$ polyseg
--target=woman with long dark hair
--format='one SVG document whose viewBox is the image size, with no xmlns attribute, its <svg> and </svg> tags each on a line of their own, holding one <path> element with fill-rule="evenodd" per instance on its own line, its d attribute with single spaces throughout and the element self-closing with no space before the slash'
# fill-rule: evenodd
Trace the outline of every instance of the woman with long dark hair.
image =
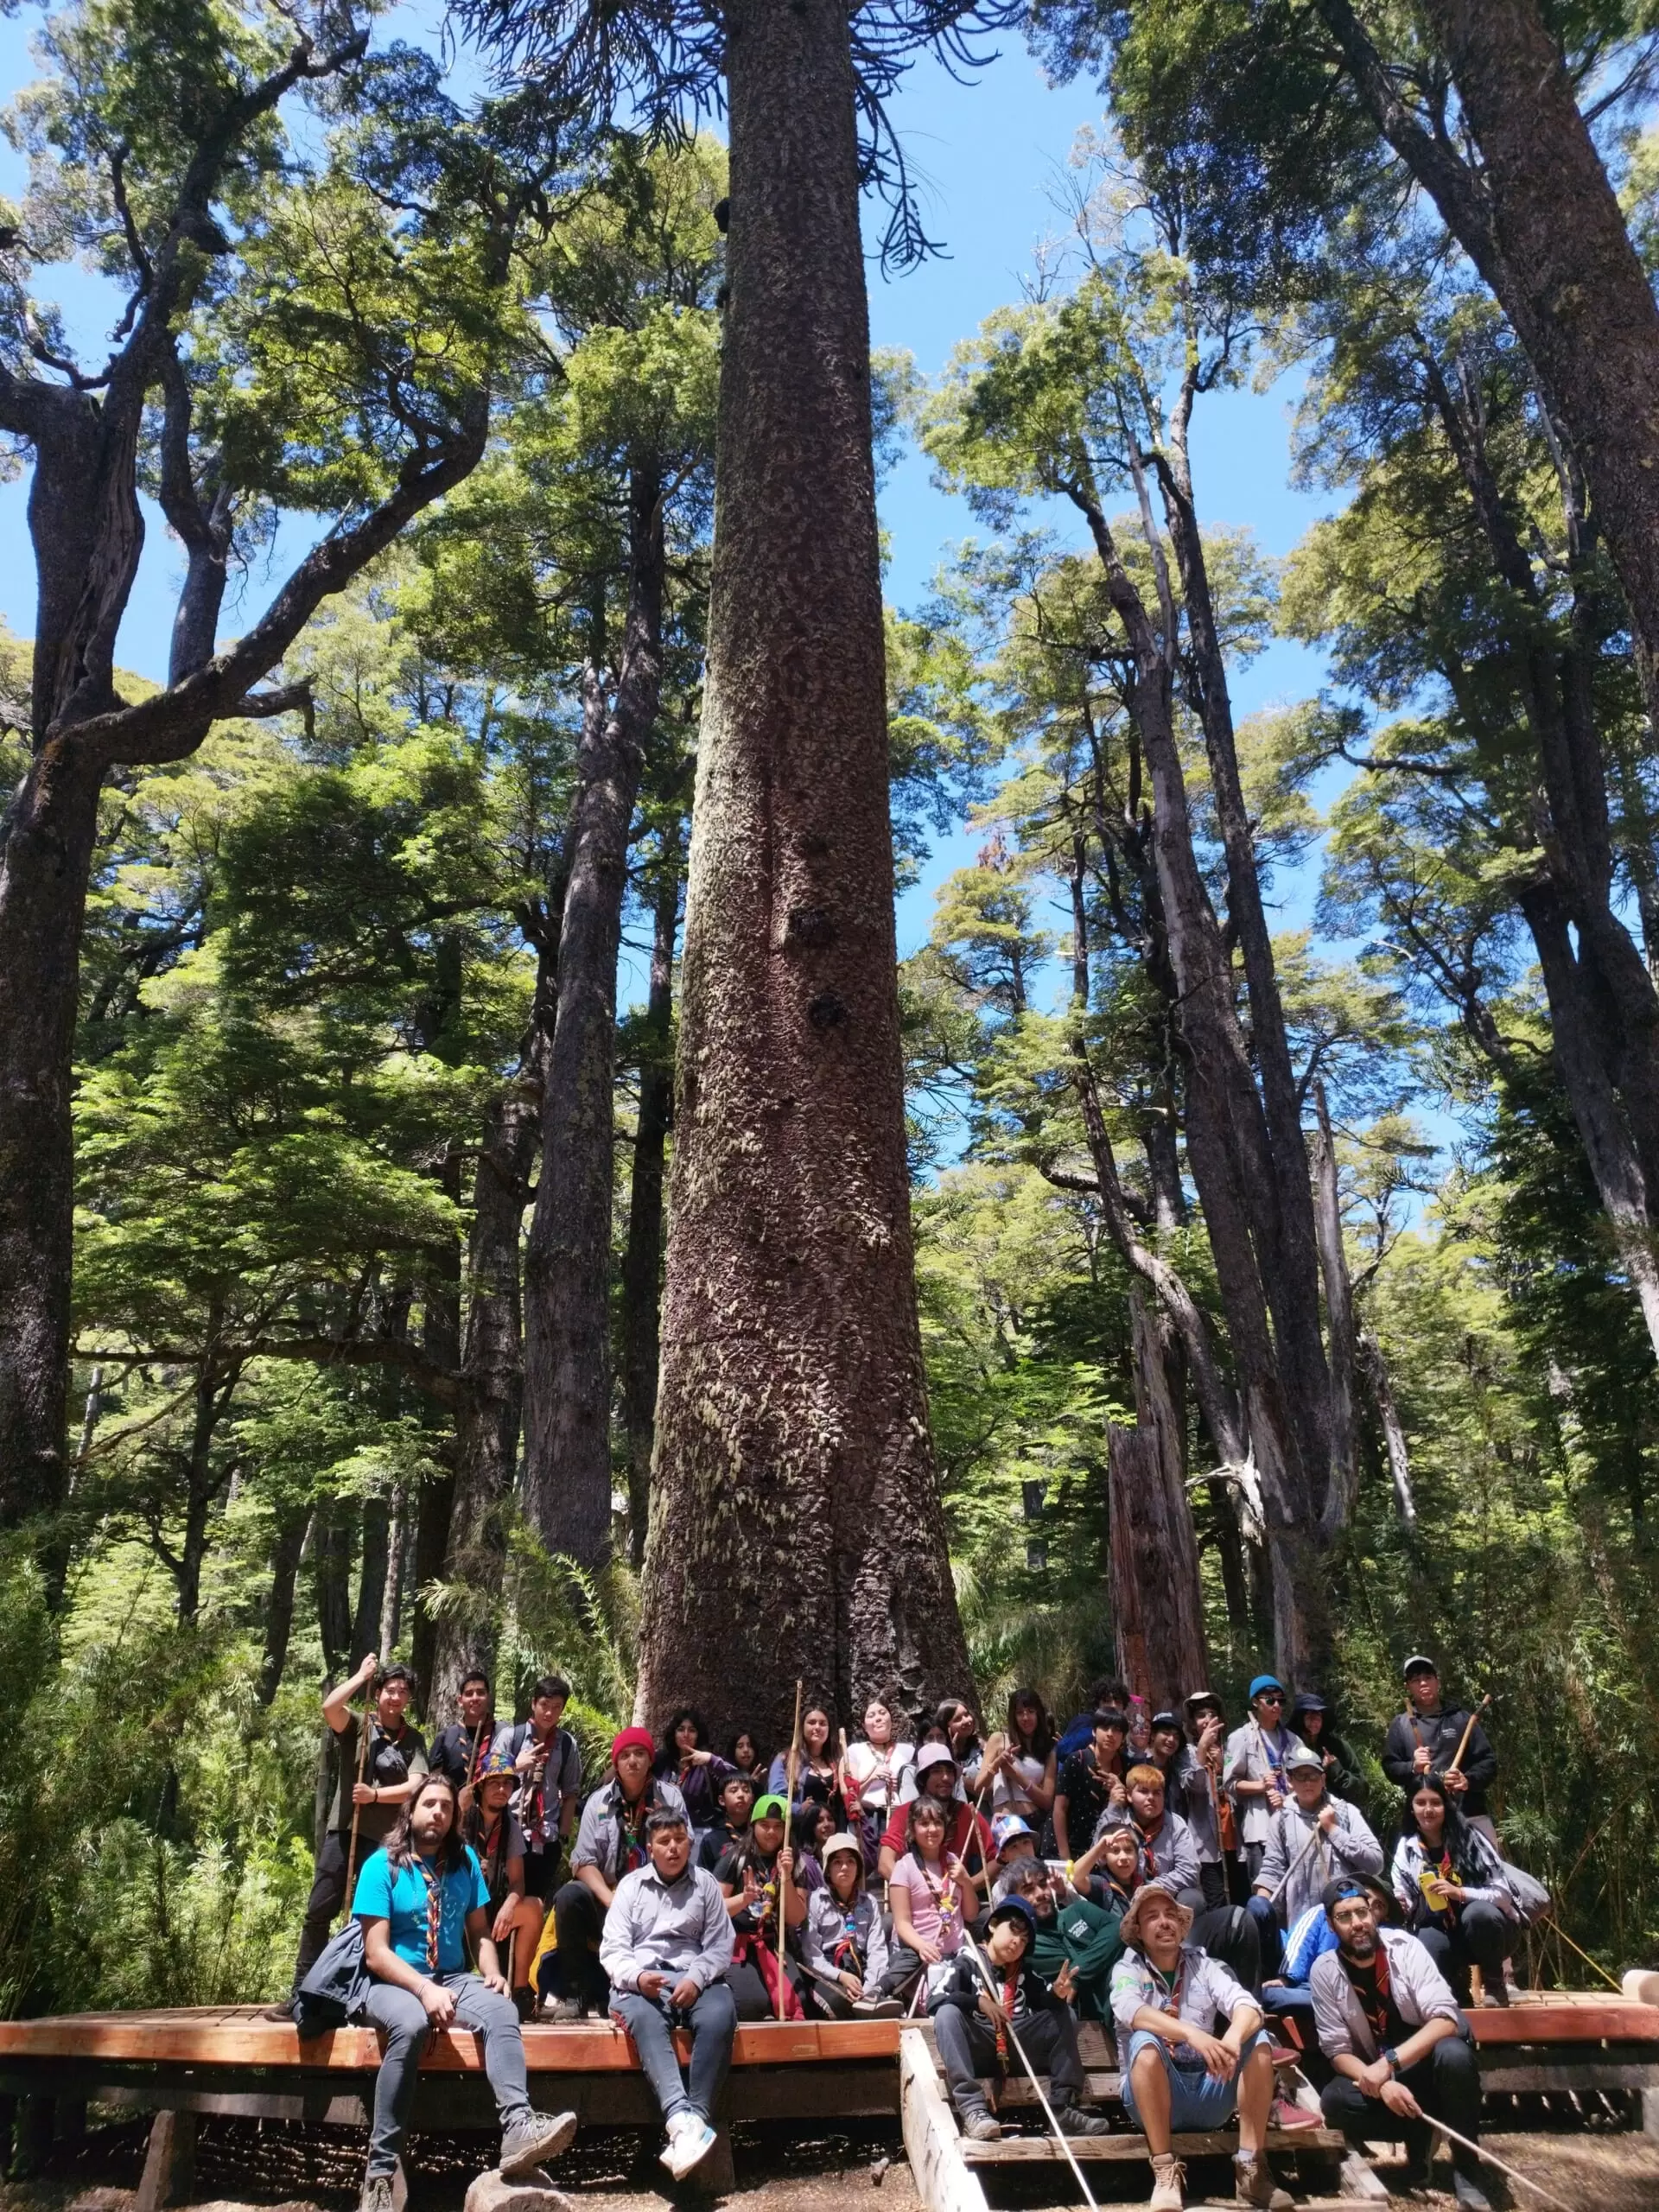
<svg viewBox="0 0 1659 2212">
<path fill-rule="evenodd" d="M 801 1742 L 791 1810 L 798 1818 L 807 1806 L 828 1806 L 833 1816 L 832 1827 L 838 1830 L 845 1824 L 846 1816 L 840 1769 L 835 1755 L 833 1709 L 826 1700 L 814 1699 L 802 1708 Z M 785 1795 L 788 1788 L 787 1750 L 774 1756 L 766 1783 L 769 1794 Z"/>
<path fill-rule="evenodd" d="M 1022 1686 L 1011 1692 L 1006 1709 L 1006 1732 L 994 1735 L 987 1747 L 981 1771 L 981 1790 L 986 1777 L 995 1776 L 991 1807 L 993 1815 L 1007 1813 L 1020 1815 L 1040 1834 L 1051 1812 L 1057 1783 L 1058 1758 L 1056 1730 L 1040 1694 L 1034 1688 Z"/>
<path fill-rule="evenodd" d="M 662 1734 L 662 1747 L 653 1764 L 654 1774 L 677 1784 L 692 1829 L 700 1832 L 713 1825 L 718 1811 L 720 1790 L 727 1776 L 734 1770 L 730 1764 L 709 1748 L 709 1732 L 700 1712 L 687 1704 L 674 1712 Z"/>
<path fill-rule="evenodd" d="M 1391 1867 L 1392 1886 L 1406 1924 L 1421 1940 L 1462 2005 L 1470 2001 L 1471 1967 L 1479 1966 L 1489 2001 L 1503 2007 L 1510 2002 L 1503 1968 L 1520 1916 L 1497 1853 L 1484 1835 L 1470 1824 L 1439 1774 L 1426 1773 L 1415 1778 Z"/>
</svg>

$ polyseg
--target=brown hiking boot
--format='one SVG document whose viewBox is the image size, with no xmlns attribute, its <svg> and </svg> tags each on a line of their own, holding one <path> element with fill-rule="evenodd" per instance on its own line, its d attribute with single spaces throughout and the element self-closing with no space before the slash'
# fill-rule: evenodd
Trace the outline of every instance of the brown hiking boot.
<svg viewBox="0 0 1659 2212">
<path fill-rule="evenodd" d="M 1152 2157 L 1154 2182 L 1148 2212 L 1184 2212 L 1185 2165 L 1171 2153 Z"/>
<path fill-rule="evenodd" d="M 1260 2212 L 1292 2212 L 1294 2200 L 1288 2193 L 1277 2185 L 1264 2153 L 1251 2156 L 1239 2155 L 1235 2158 L 1236 2202 L 1238 2205 L 1258 2208 Z"/>
</svg>

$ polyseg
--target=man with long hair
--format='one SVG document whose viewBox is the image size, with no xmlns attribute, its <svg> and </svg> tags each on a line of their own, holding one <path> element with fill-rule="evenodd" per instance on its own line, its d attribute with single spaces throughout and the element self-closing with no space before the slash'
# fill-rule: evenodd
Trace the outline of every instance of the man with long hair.
<svg viewBox="0 0 1659 2212">
<path fill-rule="evenodd" d="M 487 1888 L 477 1859 L 459 1832 L 456 1791 L 447 1776 L 429 1774 L 423 1777 L 385 1846 L 368 1859 L 358 1878 L 352 1910 L 363 1924 L 365 1962 L 372 1979 L 366 2010 L 384 2039 L 360 2212 L 392 2212 L 393 2182 L 414 2099 L 418 2064 L 434 2029 L 459 2024 L 476 2034 L 502 2125 L 500 2170 L 508 2178 L 521 2177 L 568 2146 L 577 2128 L 574 2113 L 550 2116 L 531 2107 L 520 2024 L 491 1934 Z M 479 1962 L 476 1975 L 467 1969 L 468 1941 Z"/>
</svg>

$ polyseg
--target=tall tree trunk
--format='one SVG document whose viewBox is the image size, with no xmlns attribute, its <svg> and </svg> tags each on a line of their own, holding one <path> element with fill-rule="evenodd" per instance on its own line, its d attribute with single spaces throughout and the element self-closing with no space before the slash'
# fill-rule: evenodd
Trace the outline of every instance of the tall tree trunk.
<svg viewBox="0 0 1659 2212">
<path fill-rule="evenodd" d="M 1182 584 L 1183 609 L 1192 644 L 1185 671 L 1205 734 L 1213 798 L 1226 861 L 1228 916 L 1243 957 L 1250 1015 L 1250 1054 L 1258 1075 L 1271 1179 L 1263 1185 L 1252 1177 L 1243 1185 L 1274 1325 L 1276 1362 L 1313 1489 L 1313 1507 L 1339 1529 L 1346 1511 L 1332 1513 L 1326 1480 L 1342 1483 L 1342 1462 L 1332 1431 L 1332 1385 L 1319 1327 L 1320 1252 L 1300 1103 L 1267 919 L 1251 821 L 1243 788 L 1227 672 L 1198 522 L 1190 466 L 1189 430 L 1197 378 L 1189 371 L 1172 416 L 1168 456 L 1160 472 L 1166 517 Z M 1338 1505 L 1352 1503 L 1344 1488 Z"/>
<path fill-rule="evenodd" d="M 291 1633 L 298 1568 L 311 1516 L 308 1508 L 279 1516 L 268 1558 L 269 1584 L 264 1604 L 264 1651 L 256 1694 L 260 1705 L 268 1707 L 274 1701 L 285 1670 Z"/>
<path fill-rule="evenodd" d="M 1659 694 L 1659 414 L 1638 397 L 1659 390 L 1659 308 L 1537 0 L 1424 0 L 1424 12 L 1444 52 L 1481 160 L 1478 173 L 1459 158 L 1450 141 L 1416 122 L 1347 0 L 1316 0 L 1381 130 L 1422 185 L 1503 308 L 1582 457 L 1595 509 L 1628 601 L 1652 712 Z"/>
<path fill-rule="evenodd" d="M 1324 1533 L 1327 1541 L 1335 1543 L 1348 1523 L 1357 1496 L 1358 1466 L 1355 1397 L 1357 1354 L 1352 1288 L 1344 1250 L 1337 1157 L 1324 1086 L 1320 1082 L 1314 1086 L 1318 1121 L 1313 1157 L 1319 1261 L 1325 1287 L 1328 1321 L 1331 1452 L 1329 1486 L 1324 1510 Z"/>
<path fill-rule="evenodd" d="M 335 1497 L 317 1507 L 314 1559 L 315 1602 L 326 1673 L 332 1681 L 347 1670 L 352 1625 L 350 1599 L 351 1541 L 345 1502 Z"/>
<path fill-rule="evenodd" d="M 1402 1529 L 1409 1535 L 1416 1531 L 1417 1517 L 1406 1433 L 1395 1400 L 1387 1363 L 1380 1344 L 1370 1332 L 1362 1329 L 1356 1338 L 1358 1372 L 1370 1392 L 1384 1444 L 1397 1517 Z"/>
<path fill-rule="evenodd" d="M 1185 1486 L 1181 1421 L 1167 1381 L 1164 1334 L 1147 1300 L 1133 1287 L 1129 1293 L 1136 1404 L 1135 1428 L 1110 1425 L 1108 1429 L 1112 1613 L 1119 1669 L 1133 1689 L 1149 1699 L 1154 1709 L 1178 1709 L 1186 1694 L 1208 1681 L 1209 1661 L 1205 1637 L 1197 1542 Z"/>
<path fill-rule="evenodd" d="M 500 1509 L 512 1489 L 519 1440 L 524 1381 L 519 1246 L 521 1227 L 538 1132 L 537 1109 L 531 1084 L 520 1081 L 492 1102 L 486 1116 L 474 1186 L 474 1224 L 468 1255 L 468 1304 L 457 1424 L 457 1466 L 444 1572 L 453 1600 L 437 1625 L 433 1687 L 426 1710 L 433 1719 L 450 1714 L 467 1671 L 476 1666 L 493 1672 L 496 1622 L 506 1548 Z"/>
<path fill-rule="evenodd" d="M 48 740 L 0 834 L 0 1528 L 57 1510 L 65 1491 L 73 1168 L 70 1104 L 85 887 L 92 863 L 103 765 L 76 748 L 70 735 Z"/>
<path fill-rule="evenodd" d="M 422 1602 L 422 1592 L 443 1578 L 448 1558 L 449 1531 L 454 1495 L 458 1447 L 451 1415 L 444 1415 L 442 1429 L 434 1429 L 435 1454 L 442 1471 L 423 1485 L 420 1494 L 415 1558 L 415 1583 L 410 1664 L 416 1681 L 423 1713 L 431 1711 L 430 1694 L 435 1669 L 436 1623 Z M 435 1255 L 433 1268 L 423 1286 L 423 1350 L 435 1369 L 451 1375 L 459 1370 L 461 1353 L 461 1257 L 459 1243 L 448 1243 Z M 460 1203 L 461 1159 L 459 1145 L 451 1145 L 440 1166 L 437 1178 L 448 1198 Z"/>
<path fill-rule="evenodd" d="M 899 1020 L 880 563 L 872 469 L 868 347 L 849 10 L 841 0 L 735 0 L 724 10 L 730 141 L 729 302 L 721 375 L 716 518 L 707 680 L 690 857 L 653 1516 L 645 1568 L 639 1697 L 648 1711 L 690 1696 L 719 1722 L 743 1714 L 777 1740 L 788 1725 L 795 1676 L 827 1680 L 842 1712 L 882 1685 L 910 1709 L 969 1681 L 930 1439 L 914 1284 Z M 737 1623 L 766 1621 L 765 1676 Z"/>
<path fill-rule="evenodd" d="M 635 1569 L 643 1566 L 648 1527 L 659 1356 L 663 1203 L 667 1138 L 671 1122 L 673 1083 L 671 1019 L 673 956 L 679 917 L 681 880 L 677 845 L 664 854 L 653 906 L 653 940 L 646 1018 L 641 1039 L 639 1110 L 632 1157 L 627 1240 L 621 1272 L 623 1395 L 628 1453 L 630 1554 Z"/>
<path fill-rule="evenodd" d="M 353 1668 L 371 1649 L 376 1649 L 389 1567 L 391 1512 L 389 1501 L 379 1496 L 367 1496 L 361 1502 L 358 1596 L 352 1632 L 350 1660 Z"/>
<path fill-rule="evenodd" d="M 394 1486 L 390 1504 L 387 1570 L 382 1600 L 377 1649 L 383 1657 L 390 1656 L 397 1649 L 402 1618 L 404 1579 L 409 1535 L 407 1492 L 402 1483 Z"/>
<path fill-rule="evenodd" d="M 542 1165 L 525 1265 L 526 1510 L 548 1546 L 591 1567 L 608 1558 L 611 1541 L 611 1369 L 608 1294 L 613 1184 L 613 1073 L 617 973 L 630 828 L 661 686 L 664 544 L 662 476 L 655 468 L 636 464 L 629 478 L 630 604 L 613 706 L 585 713 L 559 951 L 557 1011 L 546 1071 L 542 1109 Z"/>
</svg>

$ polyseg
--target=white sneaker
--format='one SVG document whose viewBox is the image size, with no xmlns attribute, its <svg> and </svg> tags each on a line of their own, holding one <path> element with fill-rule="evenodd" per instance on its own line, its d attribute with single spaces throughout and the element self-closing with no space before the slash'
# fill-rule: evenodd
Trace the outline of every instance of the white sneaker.
<svg viewBox="0 0 1659 2212">
<path fill-rule="evenodd" d="M 717 2133 L 711 2125 L 695 2113 L 676 2115 L 682 2124 L 677 2133 L 671 2131 L 669 2143 L 661 2158 L 675 2181 L 683 2179 L 700 2163 L 715 2144 Z"/>
</svg>

